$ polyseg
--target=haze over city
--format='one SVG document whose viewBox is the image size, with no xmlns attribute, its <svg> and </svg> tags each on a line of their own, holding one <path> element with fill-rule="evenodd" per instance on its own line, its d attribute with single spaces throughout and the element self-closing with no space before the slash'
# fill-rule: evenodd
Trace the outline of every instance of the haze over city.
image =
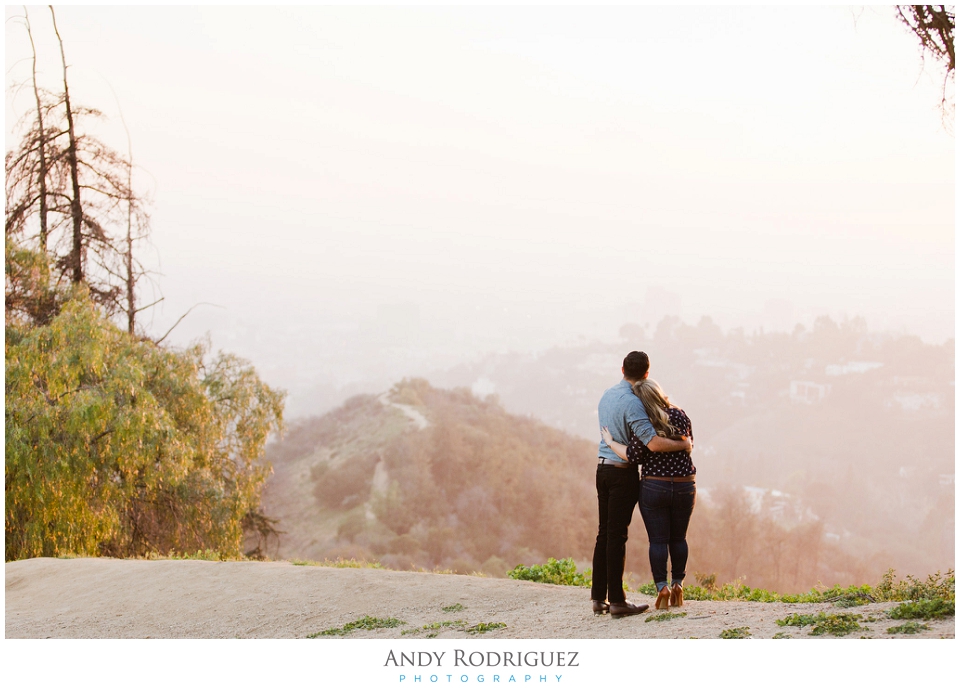
<svg viewBox="0 0 960 694">
<path fill-rule="evenodd" d="M 162 302 L 146 320 L 159 335 L 196 304 L 168 340 L 181 345 L 208 333 L 214 345 L 250 358 L 267 381 L 290 391 L 289 412 L 306 415 L 319 406 L 307 391 L 364 382 L 376 387 L 499 351 L 534 351 L 582 340 L 613 340 L 626 322 L 654 327 L 667 314 L 694 323 L 706 314 L 722 327 L 789 331 L 820 316 L 865 318 L 870 330 L 909 333 L 938 344 L 954 335 L 954 141 L 940 113 L 942 77 L 887 8 L 378 8 L 64 7 L 58 11 L 75 101 L 104 110 L 101 137 L 123 151 L 128 126 L 138 184 L 152 193 L 152 265 Z M 27 80 L 30 50 L 15 7 L 6 8 L 7 81 Z M 59 58 L 47 15 L 34 13 L 41 81 L 56 85 Z M 30 106 L 29 90 L 7 93 L 6 119 L 10 125 Z"/>
</svg>

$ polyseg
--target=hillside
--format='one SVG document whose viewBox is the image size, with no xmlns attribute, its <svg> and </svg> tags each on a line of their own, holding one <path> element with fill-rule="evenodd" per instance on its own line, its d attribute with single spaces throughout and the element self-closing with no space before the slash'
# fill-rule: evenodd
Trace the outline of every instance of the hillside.
<svg viewBox="0 0 960 694">
<path fill-rule="evenodd" d="M 591 615 L 588 589 L 481 577 L 364 569 L 344 569 L 273 562 L 150 561 L 83 558 L 73 559 L 39 558 L 8 563 L 5 567 L 5 637 L 14 638 L 300 638 L 345 625 L 366 616 L 404 621 L 393 628 L 351 631 L 340 638 L 390 638 L 419 639 L 436 632 L 436 638 L 480 639 L 565 638 L 588 639 L 641 638 L 719 638 L 722 631 L 748 627 L 751 638 L 772 638 L 778 633 L 794 638 L 811 638 L 811 628 L 781 627 L 774 622 L 791 614 L 861 614 L 863 629 L 842 638 L 955 638 L 955 619 L 928 621 L 930 629 L 915 635 L 889 635 L 886 629 L 904 623 L 885 616 L 894 603 L 880 603 L 844 609 L 831 604 L 802 604 L 686 601 L 681 618 L 647 622 L 645 615 L 616 620 Z M 466 632 L 467 627 L 501 622 L 505 626 L 484 634 Z M 422 626 L 459 620 L 456 624 L 425 631 Z M 638 603 L 650 599 L 634 594 L 627 598 Z"/>
<path fill-rule="evenodd" d="M 465 389 L 437 390 L 422 380 L 403 381 L 383 396 L 356 396 L 325 416 L 300 422 L 283 439 L 268 447 L 266 455 L 276 470 L 263 491 L 264 513 L 278 520 L 279 546 L 270 548 L 273 557 L 319 560 L 338 556 L 375 559 L 390 568 L 445 568 L 461 573 L 481 572 L 499 577 L 518 563 L 536 563 L 552 556 L 588 557 L 592 551 L 596 515 L 592 464 L 594 445 L 529 418 L 507 414 L 494 400 L 478 398 Z"/>
<path fill-rule="evenodd" d="M 326 415 L 301 422 L 266 451 L 275 471 L 262 494 L 265 514 L 278 520 L 279 542 L 267 547 L 270 558 L 320 560 L 340 557 L 374 560 L 391 569 L 437 569 L 499 577 L 518 564 L 541 563 L 548 558 L 574 557 L 581 569 L 589 568 L 596 528 L 595 445 L 529 418 L 506 413 L 495 398 L 480 398 L 463 388 L 443 390 L 420 379 L 403 381 L 381 396 L 356 396 Z M 921 573 L 888 544 L 840 535 L 822 520 L 836 504 L 831 486 L 821 483 L 810 497 L 724 483 L 709 485 L 698 480 L 698 501 L 689 529 L 690 555 L 687 571 L 690 582 L 713 575 L 722 582 L 740 580 L 750 585 L 783 592 L 801 592 L 815 585 L 857 585 L 876 582 L 889 567 L 904 573 Z M 638 510 L 634 514 L 626 555 L 627 581 L 635 586 L 650 579 L 646 535 Z M 715 477 L 727 465 L 763 467 L 768 458 L 748 450 L 734 460 L 697 451 L 694 457 L 703 478 Z M 759 419 L 779 416 L 772 412 L 743 419 L 744 430 L 764 430 Z M 780 457 L 797 457 L 804 447 L 782 447 Z M 875 484 L 861 480 L 860 496 L 875 493 Z M 936 570 L 945 570 L 953 564 L 928 562 Z M 896 529 L 883 525 L 881 535 L 894 536 Z"/>
</svg>

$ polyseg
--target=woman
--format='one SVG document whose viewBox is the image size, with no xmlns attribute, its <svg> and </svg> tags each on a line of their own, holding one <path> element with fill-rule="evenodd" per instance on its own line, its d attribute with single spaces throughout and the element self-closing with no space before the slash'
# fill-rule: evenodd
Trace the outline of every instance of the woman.
<svg viewBox="0 0 960 694">
<path fill-rule="evenodd" d="M 688 554 L 686 533 L 696 498 L 695 481 L 696 470 L 688 451 L 656 453 L 649 450 L 635 435 L 625 445 L 614 441 L 607 428 L 602 429 L 604 440 L 617 455 L 640 466 L 641 476 L 640 509 L 649 540 L 649 556 L 653 577 L 658 591 L 656 609 L 683 605 L 683 582 Z M 692 439 L 692 424 L 683 410 L 672 405 L 657 382 L 650 379 L 642 379 L 634 384 L 633 391 L 642 402 L 651 423 L 659 436 L 676 439 L 682 436 Z M 667 582 L 667 564 L 668 554 L 671 560 L 672 574 L 672 589 Z"/>
</svg>

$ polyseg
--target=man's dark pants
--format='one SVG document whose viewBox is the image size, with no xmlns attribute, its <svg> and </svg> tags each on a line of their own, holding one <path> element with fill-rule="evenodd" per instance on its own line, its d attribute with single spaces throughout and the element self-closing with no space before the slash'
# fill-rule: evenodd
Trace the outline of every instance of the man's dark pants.
<svg viewBox="0 0 960 694">
<path fill-rule="evenodd" d="M 599 511 L 599 526 L 593 559 L 592 590 L 592 600 L 602 600 L 609 598 L 610 603 L 625 602 L 625 594 L 622 586 L 626 545 L 628 530 L 639 495 L 639 478 L 637 466 L 621 468 L 601 463 L 597 468 L 596 481 Z"/>
</svg>

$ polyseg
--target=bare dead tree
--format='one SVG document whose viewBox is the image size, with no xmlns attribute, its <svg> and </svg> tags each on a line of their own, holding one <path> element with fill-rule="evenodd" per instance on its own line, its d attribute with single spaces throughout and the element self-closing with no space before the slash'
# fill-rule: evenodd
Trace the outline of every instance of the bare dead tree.
<svg viewBox="0 0 960 694">
<path fill-rule="evenodd" d="M 43 265 L 54 272 L 49 279 L 50 285 L 83 284 L 109 315 L 123 315 L 128 332 L 135 333 L 137 314 L 150 306 L 137 306 L 138 283 L 148 274 L 137 258 L 136 246 L 149 235 L 148 198 L 133 189 L 133 162 L 94 137 L 84 125 L 103 116 L 98 110 L 75 105 L 70 96 L 64 42 L 56 24 L 55 11 L 49 8 L 59 46 L 63 72 L 63 92 L 50 92 L 39 87 L 35 66 L 33 73 L 34 111 L 25 115 L 17 127 L 23 132 L 18 146 L 5 154 L 6 210 L 5 229 L 9 245 L 42 253 L 50 261 Z M 29 280 L 30 272 L 15 283 L 7 283 L 7 305 L 31 306 L 8 293 L 21 290 Z M 33 46 L 32 28 L 25 13 L 24 20 Z"/>
<path fill-rule="evenodd" d="M 47 175 L 46 146 L 45 137 L 41 134 L 45 133 L 43 118 L 43 110 L 37 80 L 37 53 L 29 20 L 29 16 L 26 6 L 24 6 L 24 20 L 32 51 L 32 85 L 36 103 L 37 123 L 38 131 L 42 136 L 37 140 L 39 169 L 37 173 L 37 181 L 39 197 L 39 222 L 40 226 L 39 239 L 39 245 L 42 252 L 46 252 L 48 231 L 47 226 L 47 196 L 46 183 Z"/>
<path fill-rule="evenodd" d="M 945 66 L 948 74 L 952 74 L 955 69 L 955 60 L 954 37 L 955 15 L 952 6 L 907 6 L 897 5 L 898 19 L 909 28 L 919 41 L 923 53 L 931 55 Z"/>
<path fill-rule="evenodd" d="M 84 281 L 82 224 L 83 216 L 80 193 L 76 135 L 74 126 L 73 113 L 70 102 L 67 75 L 67 67 L 63 42 L 57 27 L 53 5 L 49 6 L 55 34 L 59 42 L 63 72 L 63 98 L 67 123 L 69 143 L 66 153 L 69 166 L 73 195 L 71 201 L 72 235 L 72 251 L 68 260 L 73 282 L 78 284 Z"/>
<path fill-rule="evenodd" d="M 117 107 L 127 140 L 126 175 L 126 188 L 128 196 L 126 200 L 126 229 L 124 253 L 124 276 L 125 302 L 122 310 L 126 313 L 128 334 L 134 335 L 136 331 L 136 318 L 138 313 L 163 301 L 163 297 L 146 305 L 137 306 L 137 288 L 141 279 L 147 274 L 134 255 L 134 246 L 148 237 L 149 221 L 144 205 L 145 199 L 142 194 L 135 194 L 133 186 L 134 163 L 132 149 L 132 139 L 117 98 Z"/>
</svg>

